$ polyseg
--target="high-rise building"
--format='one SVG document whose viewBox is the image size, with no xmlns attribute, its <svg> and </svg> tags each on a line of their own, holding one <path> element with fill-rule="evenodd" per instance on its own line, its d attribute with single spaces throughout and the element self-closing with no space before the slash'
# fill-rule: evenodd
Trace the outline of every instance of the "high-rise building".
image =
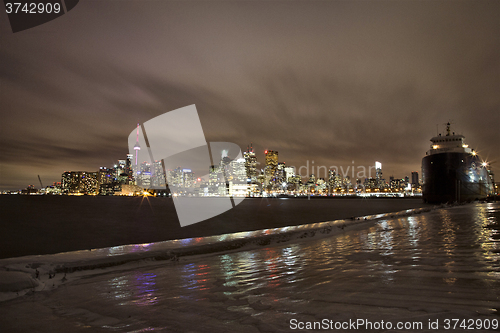
<svg viewBox="0 0 500 333">
<path fill-rule="evenodd" d="M 159 161 L 155 161 L 152 166 L 151 169 L 151 185 L 157 188 L 164 188 L 166 184 L 166 180 L 164 171 L 163 170 L 163 165 L 161 160 Z"/>
<path fill-rule="evenodd" d="M 288 166 L 284 168 L 285 173 L 286 177 L 286 182 L 290 182 L 290 178 L 295 177 L 295 167 L 291 166 Z"/>
<path fill-rule="evenodd" d="M 376 161 L 375 164 L 376 173 L 376 177 L 374 177 L 378 180 L 376 181 L 380 181 L 382 178 L 382 164 L 380 162 Z"/>
<path fill-rule="evenodd" d="M 376 175 L 375 179 L 376 183 L 375 188 L 379 188 L 379 190 L 382 186 L 384 181 L 382 178 L 382 165 L 380 162 L 376 161 L 375 163 Z"/>
<path fill-rule="evenodd" d="M 249 190 L 250 184 L 247 183 L 246 160 L 243 158 L 232 160 L 228 166 L 228 171 L 226 174 L 226 181 L 228 181 L 228 195 L 233 196 L 243 197 L 249 195 Z"/>
<path fill-rule="evenodd" d="M 331 169 L 328 172 L 328 182 L 329 190 L 330 192 L 334 192 L 336 187 L 335 184 L 336 171 Z"/>
<path fill-rule="evenodd" d="M 194 171 L 193 173 L 191 169 L 182 169 L 182 177 L 183 187 L 187 188 L 191 188 L 194 187 L 195 180 L 195 176 Z"/>
<path fill-rule="evenodd" d="M 105 167 L 100 167 L 98 171 L 97 172 L 97 186 L 99 190 L 99 194 L 109 194 L 113 193 L 114 185 L 115 182 L 117 182 L 117 179 L 115 178 L 116 174 L 116 170 L 114 169 L 109 169 Z"/>
<path fill-rule="evenodd" d="M 223 196 L 227 194 L 227 189 L 224 175 L 220 165 L 211 165 L 209 169 L 209 182 L 207 191 L 207 195 L 212 196 Z"/>
<path fill-rule="evenodd" d="M 145 188 L 149 188 L 151 185 L 151 165 L 149 162 L 145 161 L 139 165 L 139 168 L 136 175 L 136 183 L 137 185 Z"/>
<path fill-rule="evenodd" d="M 412 178 L 411 184 L 417 186 L 419 185 L 419 181 L 418 172 L 412 172 L 411 175 L 411 180 Z"/>
<path fill-rule="evenodd" d="M 63 191 L 67 193 L 80 194 L 92 194 L 94 195 L 98 193 L 98 172 L 72 171 L 69 172 L 64 172 L 62 175 L 62 183 Z"/>
<path fill-rule="evenodd" d="M 183 180 L 182 169 L 179 167 L 175 168 L 177 169 L 167 171 L 168 175 L 169 188 L 170 187 L 178 187 L 183 186 Z"/>
<path fill-rule="evenodd" d="M 265 153 L 266 157 L 265 158 L 266 164 L 265 169 L 266 183 L 270 184 L 268 183 L 274 182 L 275 176 L 277 170 L 278 160 L 278 151 L 266 150 Z"/>
<path fill-rule="evenodd" d="M 275 176 L 275 181 L 279 184 L 286 182 L 285 163 L 283 162 L 279 162 L 277 166 L 277 170 Z"/>
<path fill-rule="evenodd" d="M 242 158 L 231 161 L 228 166 L 228 172 L 226 175 L 228 181 L 232 181 L 235 183 L 247 183 L 246 161 L 244 158 Z"/>
<path fill-rule="evenodd" d="M 134 156 L 131 154 L 127 154 L 126 164 L 125 173 L 129 175 L 129 176 L 133 176 L 132 167 Z"/>
<path fill-rule="evenodd" d="M 211 165 L 209 169 L 209 184 L 215 184 L 219 182 L 219 167 L 214 165 Z"/>
<path fill-rule="evenodd" d="M 334 178 L 333 183 L 334 181 L 334 187 L 336 190 L 340 190 L 342 187 L 343 179 L 342 181 L 342 176 L 339 174 L 334 174 Z"/>
<path fill-rule="evenodd" d="M 118 169 L 120 173 L 124 171 L 126 167 L 126 163 L 127 163 L 125 159 L 120 159 L 119 161 L 118 159 L 117 169 Z"/>
<path fill-rule="evenodd" d="M 255 153 L 253 149 L 253 145 L 251 143 L 251 147 L 247 147 L 247 151 L 243 153 L 243 154 L 245 161 L 245 167 L 247 179 L 250 183 L 256 183 L 257 181 L 257 170 L 256 168 L 257 162 Z"/>
<path fill-rule="evenodd" d="M 104 184 L 110 184 L 114 182 L 115 180 L 115 169 L 110 169 L 106 167 L 100 167 L 97 173 L 97 178 L 99 187 Z"/>
</svg>

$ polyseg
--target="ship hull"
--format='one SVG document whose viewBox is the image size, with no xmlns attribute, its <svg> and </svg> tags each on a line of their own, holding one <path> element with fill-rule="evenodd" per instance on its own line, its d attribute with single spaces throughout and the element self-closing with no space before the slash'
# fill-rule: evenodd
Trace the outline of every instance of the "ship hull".
<svg viewBox="0 0 500 333">
<path fill-rule="evenodd" d="M 482 167 L 481 162 L 477 155 L 473 155 L 466 153 L 448 152 L 446 153 L 432 154 L 424 157 L 422 161 L 423 191 L 423 201 L 432 203 L 461 202 L 484 199 L 492 193 L 492 183 L 486 169 Z"/>
</svg>

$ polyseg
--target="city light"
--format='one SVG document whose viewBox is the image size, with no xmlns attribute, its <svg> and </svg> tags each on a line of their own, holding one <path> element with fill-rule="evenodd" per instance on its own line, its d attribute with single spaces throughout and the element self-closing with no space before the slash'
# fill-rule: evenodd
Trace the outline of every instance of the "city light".
<svg viewBox="0 0 500 333">
<path fill-rule="evenodd" d="M 278 150 L 265 150 L 265 167 L 260 169 L 253 148 L 249 146 L 242 157 L 231 159 L 228 150 L 221 151 L 221 159 L 218 164 L 209 166 L 208 178 L 201 177 L 198 170 L 191 169 L 189 165 L 181 165 L 173 169 L 164 168 L 160 160 L 153 163 L 145 161 L 136 166 L 134 162 L 137 157 L 132 154 L 127 154 L 127 159 L 119 160 L 110 168 L 100 166 L 97 172 L 75 171 L 67 171 L 62 174 L 62 182 L 47 188 L 37 189 L 32 186 L 24 190 L 23 194 L 109 195 L 156 196 L 181 197 L 205 197 L 209 196 L 220 197 L 228 196 L 241 197 L 303 196 L 354 196 L 397 197 L 422 195 L 422 184 L 417 172 L 412 172 L 410 177 L 384 177 L 381 162 L 375 160 L 371 166 L 355 166 L 354 161 L 346 169 L 342 166 L 338 167 L 313 165 L 311 170 L 308 160 L 306 166 L 286 166 L 285 162 L 279 160 Z M 489 163 L 485 161 L 476 164 L 485 169 L 489 168 Z M 476 151 L 469 149 L 469 156 L 477 156 Z M 435 144 L 434 148 L 448 148 Z M 306 167 L 306 174 L 300 171 Z M 135 148 L 136 153 L 140 150 Z"/>
</svg>

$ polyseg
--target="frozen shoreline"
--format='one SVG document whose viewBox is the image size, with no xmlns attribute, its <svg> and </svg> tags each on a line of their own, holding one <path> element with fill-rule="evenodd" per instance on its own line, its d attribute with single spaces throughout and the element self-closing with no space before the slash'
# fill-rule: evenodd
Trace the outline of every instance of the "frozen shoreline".
<svg viewBox="0 0 500 333">
<path fill-rule="evenodd" d="M 255 236 L 271 237 L 234 248 L 206 254 L 195 254 L 203 246 L 211 247 L 208 237 L 200 239 L 177 260 L 155 260 L 150 255 L 159 244 L 135 246 L 137 256 L 148 255 L 149 259 L 133 260 L 123 264 L 96 269 L 86 269 L 105 262 L 90 263 L 97 250 L 85 253 L 87 261 L 73 262 L 71 268 L 80 267 L 85 269 L 51 275 L 40 273 L 39 286 L 31 289 L 23 296 L 0 303 L 0 327 L 6 331 L 29 332 L 143 332 L 150 331 L 173 332 L 290 332 L 292 323 L 309 323 L 327 320 L 339 324 L 350 321 L 421 323 L 419 332 L 445 331 L 447 321 L 458 320 L 467 324 L 498 324 L 499 273 L 498 246 L 500 207 L 498 203 L 475 203 L 468 205 L 436 207 L 422 214 L 415 210 L 338 222 L 329 233 L 317 232 L 329 226 L 319 223 L 296 227 L 296 233 L 290 233 L 289 242 L 280 242 L 278 228 Z M 111 262 L 135 247 L 131 245 L 107 251 Z M 25 256 L 26 262 L 37 265 L 40 272 L 43 261 L 34 262 Z M 21 267 L 23 276 L 31 277 L 29 267 Z M 61 253 L 58 261 L 63 264 L 65 255 L 69 258 L 72 253 Z M 487 329 L 475 327 L 475 332 L 492 332 Z M 230 240 L 226 234 L 225 242 L 240 241 L 234 236 Z M 467 332 L 464 328 L 455 332 Z"/>
<path fill-rule="evenodd" d="M 286 242 L 296 242 L 304 240 L 315 239 L 336 235 L 345 230 L 352 230 L 383 219 L 399 218 L 429 211 L 446 206 L 440 206 L 412 209 L 396 212 L 370 215 L 354 218 L 284 227 L 226 234 L 215 236 L 182 239 L 143 244 L 134 244 L 88 250 L 73 251 L 49 255 L 38 255 L 0 259 L 0 302 L 32 292 L 45 290 L 51 284 L 52 289 L 68 281 L 67 274 L 81 271 L 80 276 L 91 274 L 93 269 L 118 269 L 128 264 L 138 264 L 142 261 L 160 261 L 165 260 L 178 261 L 180 257 L 218 254 L 262 248 Z M 35 278 L 38 272 L 40 278 Z"/>
<path fill-rule="evenodd" d="M 317 198 L 309 200 L 305 198 L 258 198 L 246 199 L 234 208 L 213 218 L 181 228 L 172 199 L 153 197 L 144 198 L 134 197 L 10 196 L 0 196 L 0 208 L 3 220 L 0 226 L 0 259 L 33 255 L 42 255 L 98 248 L 115 247 L 130 244 L 140 244 L 234 233 L 345 219 L 360 216 L 400 211 L 433 206 L 423 203 L 421 199 L 393 198 L 350 199 L 342 198 Z"/>
</svg>

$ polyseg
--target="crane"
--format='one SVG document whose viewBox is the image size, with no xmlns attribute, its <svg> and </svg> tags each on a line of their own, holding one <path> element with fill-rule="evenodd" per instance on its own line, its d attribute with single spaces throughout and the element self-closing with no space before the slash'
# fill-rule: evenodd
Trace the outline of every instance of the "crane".
<svg viewBox="0 0 500 333">
<path fill-rule="evenodd" d="M 40 177 L 38 174 L 39 183 L 40 181 L 41 188 L 43 188 L 42 182 Z"/>
</svg>

